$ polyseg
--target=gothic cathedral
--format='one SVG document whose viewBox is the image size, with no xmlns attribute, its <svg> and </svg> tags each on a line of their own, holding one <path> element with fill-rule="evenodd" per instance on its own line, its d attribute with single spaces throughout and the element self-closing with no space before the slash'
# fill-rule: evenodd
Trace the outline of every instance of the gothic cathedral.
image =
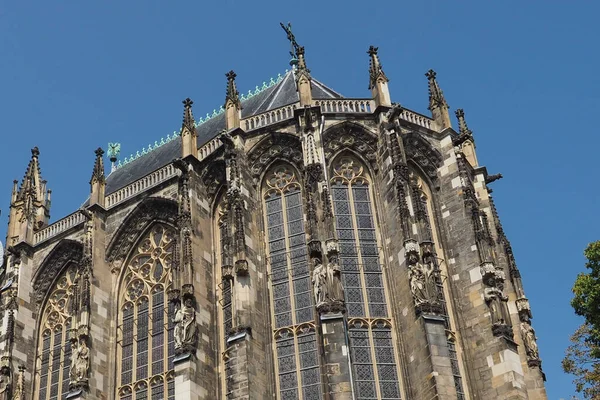
<svg viewBox="0 0 600 400">
<path fill-rule="evenodd" d="M 453 128 L 447 103 L 433 70 L 427 72 L 430 116 L 422 115 L 393 102 L 376 47 L 368 49 L 370 98 L 346 98 L 311 76 L 304 48 L 298 45 L 289 26 L 283 26 L 291 43 L 292 70 L 245 95 L 238 93 L 234 71 L 227 73 L 225 105 L 205 118 L 194 119 L 191 99 L 184 100 L 181 130 L 131 157 L 119 158 L 120 144 L 109 144 L 106 170 L 103 149 L 96 149 L 89 198 L 79 210 L 50 224 L 50 191 L 41 175 L 39 150 L 34 148 L 22 183 L 14 182 L 1 287 L 0 399 L 30 400 L 79 399 L 97 400 L 294 399 L 304 400 L 431 399 L 547 399 L 530 307 L 510 245 L 503 231 L 488 185 L 502 176 L 489 174 L 478 162 L 474 138 L 461 109 L 456 110 L 457 129 Z"/>
</svg>

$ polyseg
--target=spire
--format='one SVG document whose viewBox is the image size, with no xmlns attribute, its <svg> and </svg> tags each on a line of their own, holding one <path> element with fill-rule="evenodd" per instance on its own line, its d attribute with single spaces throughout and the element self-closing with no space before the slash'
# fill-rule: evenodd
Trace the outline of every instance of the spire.
<svg viewBox="0 0 600 400">
<path fill-rule="evenodd" d="M 22 199 L 28 194 L 33 195 L 36 199 L 40 199 L 42 195 L 40 191 L 42 182 L 38 158 L 40 153 L 38 148 L 34 147 L 31 151 L 32 156 L 29 163 L 17 195 L 17 199 Z"/>
<path fill-rule="evenodd" d="M 182 126 L 181 130 L 182 144 L 182 159 L 191 155 L 197 158 L 197 134 L 192 109 L 193 101 L 189 98 L 185 98 L 187 99 L 183 100 L 184 110 Z"/>
<path fill-rule="evenodd" d="M 35 229 L 40 229 L 47 224 L 49 219 L 50 199 L 51 191 L 46 188 L 46 181 L 42 179 L 39 164 L 39 149 L 35 146 L 31 151 L 32 155 L 19 188 L 15 182 L 13 187 L 8 234 L 8 241 L 7 245 L 13 245 L 23 241 L 31 243 L 33 239 L 33 233 Z"/>
<path fill-rule="evenodd" d="M 105 173 L 103 161 L 104 150 L 102 148 L 98 148 L 95 152 L 96 157 L 90 182 L 91 190 L 90 200 L 89 205 L 92 206 L 97 204 L 104 207 L 105 191 Z"/>
<path fill-rule="evenodd" d="M 90 184 L 94 184 L 96 182 L 105 182 L 105 174 L 103 160 L 102 156 L 104 155 L 104 150 L 100 147 L 95 150 L 96 159 L 95 160 L 92 177 L 91 176 Z"/>
<path fill-rule="evenodd" d="M 369 67 L 370 79 L 369 88 L 370 90 L 374 88 L 376 84 L 378 79 L 381 79 L 387 83 L 389 80 L 385 74 L 380 63 L 378 55 L 378 47 L 371 45 L 367 53 L 370 57 L 370 63 Z"/>
<path fill-rule="evenodd" d="M 307 68 L 305 58 L 305 51 L 304 47 L 298 47 L 297 51 L 298 63 L 296 74 L 296 82 L 297 90 L 299 94 L 300 103 L 300 107 L 311 105 L 312 101 L 311 79 L 310 70 Z"/>
<path fill-rule="evenodd" d="M 241 111 L 242 108 L 239 95 L 235 81 L 236 73 L 232 70 L 226 73 L 227 80 L 227 84 L 225 104 L 226 120 L 226 129 L 229 130 L 240 127 Z"/>
<path fill-rule="evenodd" d="M 469 129 L 465 120 L 464 114 L 464 110 L 462 109 L 457 109 L 455 112 L 458 122 L 460 136 L 461 135 L 471 136 L 473 132 Z"/>
<path fill-rule="evenodd" d="M 194 118 L 192 112 L 192 108 L 193 102 L 190 98 L 186 98 L 182 103 L 184 104 L 183 127 L 187 127 L 191 131 L 195 129 L 195 123 Z"/>
<path fill-rule="evenodd" d="M 432 116 L 438 125 L 439 129 L 443 130 L 451 127 L 450 117 L 448 111 L 449 107 L 440 88 L 436 79 L 436 72 L 431 69 L 425 74 L 428 79 L 429 91 L 429 105 L 428 109 L 432 112 Z"/>
<path fill-rule="evenodd" d="M 371 45 L 366 53 L 370 55 L 369 72 L 369 88 L 375 101 L 378 106 L 391 106 L 391 100 L 388 85 L 389 80 L 383 70 L 378 55 L 378 47 L 373 46 Z"/>
<path fill-rule="evenodd" d="M 467 160 L 473 167 L 477 167 L 478 163 L 475 151 L 475 146 L 473 137 L 472 132 L 468 127 L 465 118 L 464 109 L 457 109 L 455 112 L 458 121 L 459 131 L 459 135 L 453 138 L 453 142 L 454 146 L 460 146 L 462 152 Z"/>
</svg>

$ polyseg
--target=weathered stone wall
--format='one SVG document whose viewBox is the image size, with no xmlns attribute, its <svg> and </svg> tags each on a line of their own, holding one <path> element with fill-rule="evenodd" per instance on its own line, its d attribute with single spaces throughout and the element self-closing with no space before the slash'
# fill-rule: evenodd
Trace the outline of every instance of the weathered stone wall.
<svg viewBox="0 0 600 400">
<path fill-rule="evenodd" d="M 546 399 L 540 367 L 530 365 L 519 329 L 520 319 L 515 303 L 520 297 L 518 288 L 508 275 L 511 267 L 505 249 L 499 242 L 498 226 L 493 217 L 484 172 L 476 168 L 473 178 L 480 209 L 487 214 L 494 241 L 495 264 L 507 274 L 503 292 L 507 295 L 514 337 L 498 337 L 493 334 L 489 308 L 485 301 L 480 256 L 471 216 L 463 197 L 465 183 L 460 175 L 455 148 L 449 133 L 415 132 L 416 127 L 404 124 L 401 135 L 418 135 L 442 156 L 441 164 L 436 166 L 436 184 L 431 186 L 431 207 L 429 211 L 442 273 L 445 277 L 443 288 L 450 326 L 442 316 L 434 317 L 418 313 L 412 296 L 402 230 L 392 157 L 375 120 L 370 116 L 344 124 L 339 117 L 326 119 L 325 129 L 339 126 L 340 134 L 322 149 L 329 163 L 340 151 L 351 150 L 371 168 L 381 261 L 384 275 L 402 390 L 404 399 L 455 399 L 456 395 L 448 338 L 455 337 L 464 391 L 469 399 Z M 264 213 L 260 187 L 261 171 L 257 172 L 250 152 L 265 136 L 253 135 L 237 149 L 241 184 L 240 190 L 247 270 L 233 271 L 233 331 L 225 349 L 222 336 L 218 285 L 221 278 L 221 260 L 215 260 L 214 215 L 214 194 L 203 179 L 211 159 L 197 165 L 190 175 L 193 280 L 199 345 L 192 357 L 177 362 L 175 376 L 177 398 L 210 399 L 263 399 L 276 397 L 274 347 L 265 243 Z M 178 201 L 178 180 L 173 179 L 107 211 L 94 213 L 90 333 L 90 363 L 88 399 L 112 399 L 116 393 L 117 371 L 117 327 L 123 264 L 109 258 L 106 250 L 116 242 L 123 224 L 140 203 L 151 196 Z M 26 398 L 30 398 L 34 388 L 40 307 L 35 299 L 32 282 L 36 270 L 62 239 L 82 240 L 82 229 L 78 228 L 33 249 L 31 255 L 22 250 L 18 270 L 18 291 L 12 359 L 13 372 L 24 365 Z M 347 398 L 349 391 L 345 323 L 344 318 L 322 322 L 319 336 L 323 386 L 333 388 L 331 398 Z M 423 158 L 412 159 L 411 170 L 431 185 L 431 166 L 419 165 Z M 406 200 L 410 207 L 410 230 L 416 234 L 415 215 L 407 189 Z M 297 134 L 296 122 L 277 128 L 279 133 Z M 0 351 L 6 335 L 7 317 L 5 313 L 0 334 Z M 344 130 L 352 131 L 352 140 L 340 138 Z M 15 256 L 10 256 L 8 268 L 14 268 Z M 264 169 L 278 157 L 264 161 Z"/>
</svg>

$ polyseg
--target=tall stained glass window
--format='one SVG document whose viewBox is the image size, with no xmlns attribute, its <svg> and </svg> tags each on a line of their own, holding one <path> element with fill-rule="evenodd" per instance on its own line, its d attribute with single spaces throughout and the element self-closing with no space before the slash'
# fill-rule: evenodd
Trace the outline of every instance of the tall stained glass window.
<svg viewBox="0 0 600 400">
<path fill-rule="evenodd" d="M 322 398 L 317 339 L 315 328 L 315 309 L 312 295 L 308 252 L 307 248 L 301 187 L 295 172 L 289 166 L 281 165 L 270 170 L 265 179 L 265 204 L 271 290 L 271 304 L 273 316 L 273 330 L 276 352 L 276 363 L 279 395 L 280 399 L 298 399 L 309 400 Z"/>
<path fill-rule="evenodd" d="M 44 307 L 42 315 L 41 334 L 39 341 L 36 377 L 38 382 L 35 399 L 44 400 L 56 400 L 64 398 L 69 393 L 69 376 L 71 345 L 69 340 L 68 331 L 70 327 L 70 316 L 68 312 L 72 298 L 76 276 L 76 266 L 72 265 L 67 270 L 59 279 L 55 285 Z"/>
<path fill-rule="evenodd" d="M 168 316 L 170 311 L 167 299 L 167 291 L 171 283 L 171 268 L 174 245 L 174 230 L 166 225 L 156 224 L 139 242 L 127 264 L 120 294 L 121 303 L 118 331 L 118 354 L 120 361 L 117 374 L 119 381 L 118 398 L 124 400 L 137 400 L 146 399 L 159 400 L 174 399 L 173 361 L 174 351 L 173 324 Z"/>
<path fill-rule="evenodd" d="M 331 178 L 331 187 L 336 225 L 340 248 L 340 263 L 349 323 L 349 336 L 356 400 L 377 399 L 400 399 L 401 395 L 396 359 L 396 351 L 391 329 L 392 322 L 386 302 L 384 279 L 379 254 L 374 212 L 369 179 L 362 164 L 356 159 L 349 157 L 340 157 L 334 163 Z"/>
</svg>

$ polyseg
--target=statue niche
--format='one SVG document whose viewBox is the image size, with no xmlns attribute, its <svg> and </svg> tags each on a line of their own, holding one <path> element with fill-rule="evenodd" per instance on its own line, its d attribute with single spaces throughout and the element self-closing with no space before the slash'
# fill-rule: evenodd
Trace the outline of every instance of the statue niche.
<svg viewBox="0 0 600 400">
<path fill-rule="evenodd" d="M 88 380 L 89 358 L 89 349 L 85 340 L 83 338 L 74 343 L 71 356 L 70 377 L 70 387 L 78 387 L 85 386 Z"/>
<path fill-rule="evenodd" d="M 10 366 L 6 362 L 0 369 L 0 400 L 7 400 L 11 399 L 11 371 Z M 11 360 L 6 360 L 9 362 Z"/>
<path fill-rule="evenodd" d="M 193 299 L 188 297 L 189 298 L 184 298 L 183 302 L 180 302 L 173 320 L 174 324 L 174 332 L 175 350 L 177 354 L 180 354 L 192 352 L 195 348 L 197 337 L 196 314 Z"/>
<path fill-rule="evenodd" d="M 335 313 L 344 311 L 344 296 L 340 276 L 340 268 L 336 257 L 330 257 L 330 261 L 324 266 L 320 259 L 316 257 L 312 259 L 313 264 L 312 281 L 316 307 L 320 313 Z"/>
<path fill-rule="evenodd" d="M 437 314 L 443 311 L 440 299 L 439 286 L 439 272 L 432 257 L 424 256 L 422 262 L 419 253 L 419 248 L 415 240 L 410 240 L 405 243 L 405 249 L 409 275 L 410 287 L 416 310 L 418 314 Z"/>
</svg>

